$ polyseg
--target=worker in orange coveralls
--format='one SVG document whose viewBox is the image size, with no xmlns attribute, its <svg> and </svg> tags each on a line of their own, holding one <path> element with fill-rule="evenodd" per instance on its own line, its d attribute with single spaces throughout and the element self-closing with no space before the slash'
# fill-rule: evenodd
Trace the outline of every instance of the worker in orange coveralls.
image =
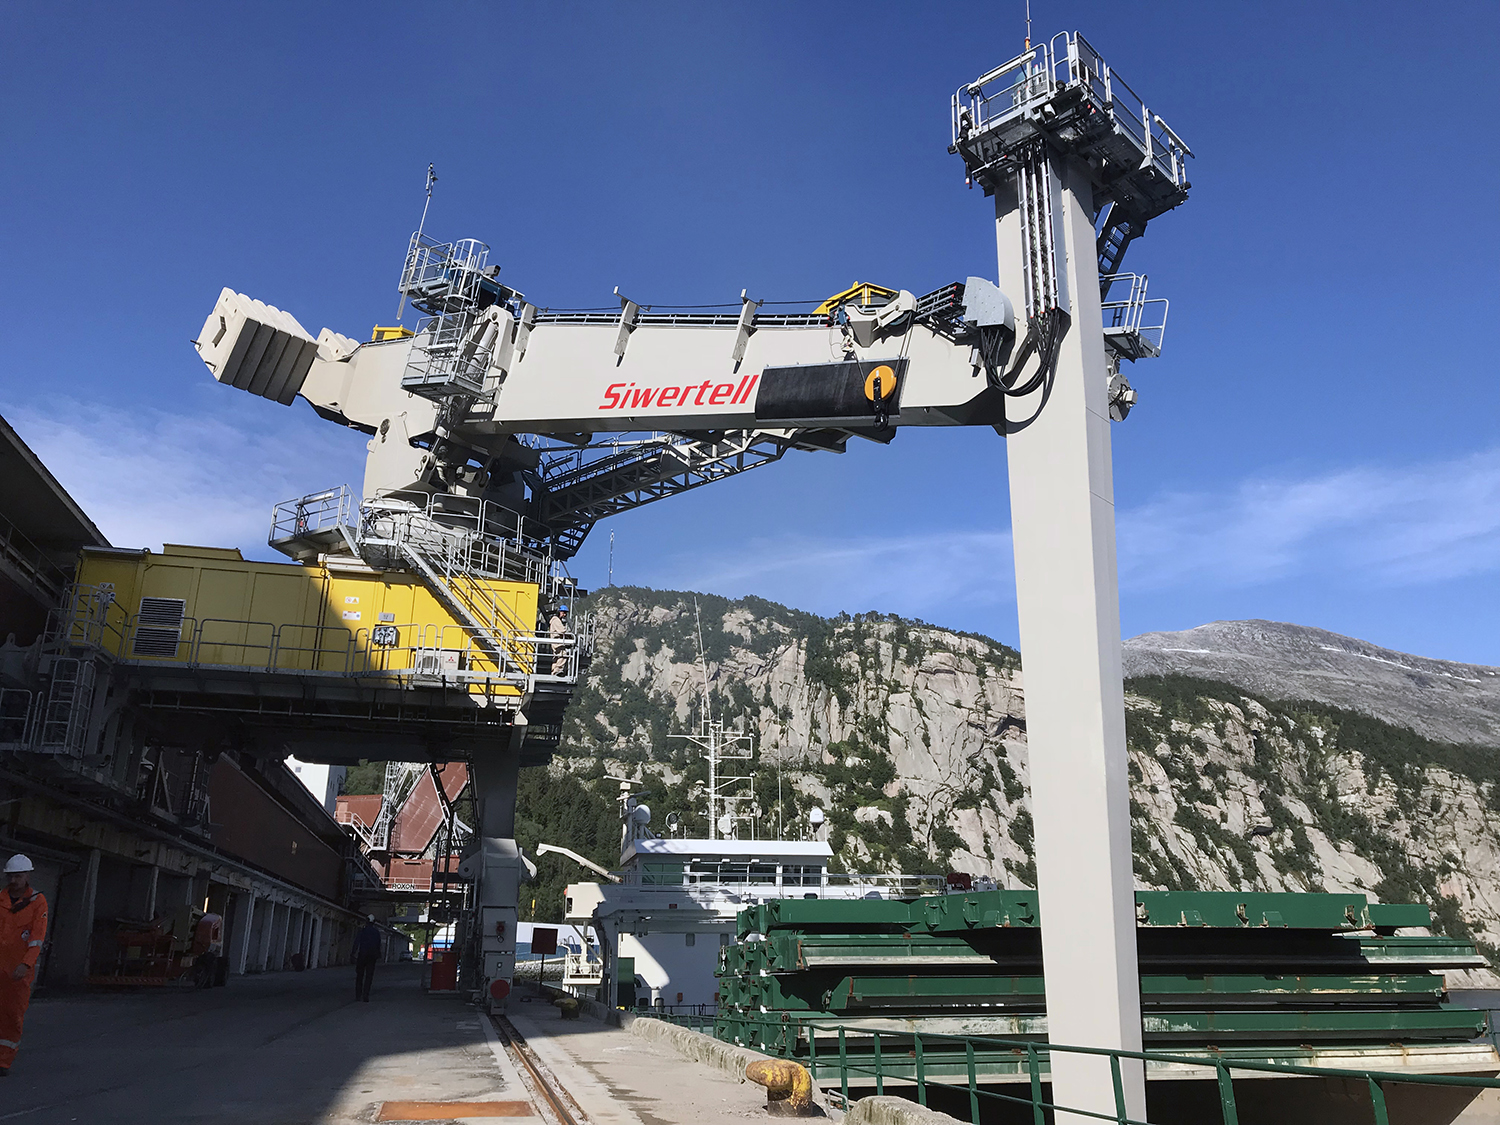
<svg viewBox="0 0 1500 1125">
<path fill-rule="evenodd" d="M 30 1000 L 33 973 L 45 938 L 47 926 L 47 905 L 45 897 L 30 886 L 29 879 L 34 866 L 27 856 L 16 854 L 5 863 L 4 870 L 8 886 L 6 895 L 0 895 L 0 1077 L 7 1077 L 21 1041 L 24 1016 Z"/>
</svg>

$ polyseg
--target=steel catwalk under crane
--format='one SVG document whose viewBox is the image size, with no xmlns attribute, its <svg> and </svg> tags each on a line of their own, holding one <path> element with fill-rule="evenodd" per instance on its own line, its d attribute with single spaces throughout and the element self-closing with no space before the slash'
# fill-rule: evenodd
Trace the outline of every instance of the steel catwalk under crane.
<svg viewBox="0 0 1500 1125">
<path fill-rule="evenodd" d="M 789 450 L 842 451 L 851 436 L 887 443 L 904 426 L 992 426 L 1007 439 L 1021 650 L 1026 683 L 1038 889 L 1049 922 L 1044 940 L 1049 1033 L 1056 1042 L 1139 1050 L 1140 1040 L 1109 423 L 1124 418 L 1136 399 L 1120 364 L 1160 354 L 1167 303 L 1147 297 L 1146 276 L 1120 272 L 1124 252 L 1151 220 L 1187 199 L 1186 146 L 1077 33 L 1062 33 L 959 88 L 951 101 L 951 150 L 995 204 L 999 283 L 976 275 L 923 295 L 859 283 L 810 312 L 772 313 L 746 294 L 724 314 L 655 308 L 618 293 L 618 311 L 549 311 L 499 280 L 485 243 L 412 236 L 398 289 L 422 315 L 414 330 L 381 330 L 366 344 L 324 328 L 315 338 L 289 314 L 225 288 L 195 345 L 217 380 L 287 405 L 301 396 L 323 417 L 369 435 L 362 501 L 336 521 L 342 545 L 307 528 L 318 496 L 282 505 L 273 544 L 302 559 L 327 549 L 357 551 L 372 566 L 413 568 L 438 581 L 427 555 L 393 550 L 389 524 L 415 511 L 464 541 L 444 555 L 448 579 L 492 539 L 523 543 L 548 572 L 575 553 L 598 519 L 778 460 Z M 513 831 L 516 761 L 500 749 L 473 762 L 482 846 L 469 868 L 479 879 L 481 933 L 489 935 L 488 910 L 515 912 L 517 868 Z M 1112 1116 L 1116 1106 L 1107 1059 L 1054 1057 L 1055 1100 Z M 1130 1117 L 1144 1117 L 1144 1073 L 1125 1064 L 1124 1091 Z M 482 970 L 487 981 L 509 971 L 509 960 L 489 941 Z"/>
</svg>

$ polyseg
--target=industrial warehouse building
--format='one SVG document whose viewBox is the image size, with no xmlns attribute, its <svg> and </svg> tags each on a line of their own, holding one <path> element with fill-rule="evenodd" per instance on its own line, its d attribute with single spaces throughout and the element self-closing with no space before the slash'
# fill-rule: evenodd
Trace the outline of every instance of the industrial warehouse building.
<svg viewBox="0 0 1500 1125">
<path fill-rule="evenodd" d="M 51 903 L 51 932 L 38 969 L 39 989 L 171 977 L 176 969 L 147 967 L 140 952 L 158 934 L 190 928 L 203 910 L 222 917 L 223 967 L 232 974 L 347 963 L 352 939 L 367 911 L 389 918 L 390 899 L 351 835 L 277 756 L 265 756 L 188 716 L 174 722 L 171 702 L 156 691 L 147 710 L 140 686 L 111 679 L 107 656 L 81 657 L 70 630 L 68 592 L 81 556 L 129 568 L 149 553 L 114 548 L 7 422 L 0 423 L 0 850 L 25 852 L 37 864 L 33 882 Z M 168 546 L 162 554 L 200 562 L 209 549 Z M 405 938 L 388 929 L 388 955 L 406 947 Z"/>
</svg>

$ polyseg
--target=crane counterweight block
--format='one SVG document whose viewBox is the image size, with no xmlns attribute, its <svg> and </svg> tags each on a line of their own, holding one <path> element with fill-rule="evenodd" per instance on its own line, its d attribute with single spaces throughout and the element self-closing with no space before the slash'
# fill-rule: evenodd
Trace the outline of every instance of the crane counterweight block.
<svg viewBox="0 0 1500 1125">
<path fill-rule="evenodd" d="M 193 344 L 218 381 L 289 406 L 296 397 L 318 352 L 319 345 L 291 314 L 225 288 Z"/>
</svg>

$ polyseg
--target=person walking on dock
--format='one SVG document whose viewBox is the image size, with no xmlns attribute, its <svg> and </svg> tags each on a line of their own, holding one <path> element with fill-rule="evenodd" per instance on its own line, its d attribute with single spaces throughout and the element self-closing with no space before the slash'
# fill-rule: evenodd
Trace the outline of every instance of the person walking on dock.
<svg viewBox="0 0 1500 1125">
<path fill-rule="evenodd" d="M 354 942 L 354 956 L 356 975 L 355 987 L 357 1001 L 369 1002 L 375 966 L 380 957 L 383 942 L 379 928 L 375 924 L 374 914 L 369 914 L 367 918 L 367 924 L 357 932 Z"/>
<path fill-rule="evenodd" d="M 45 939 L 47 924 L 47 903 L 44 896 L 30 886 L 30 874 L 34 868 L 28 857 L 18 854 L 12 856 L 4 866 L 8 894 L 0 898 L 0 1077 L 7 1076 L 16 1056 L 22 1036 L 24 1016 L 29 1004 L 35 967 Z"/>
</svg>

